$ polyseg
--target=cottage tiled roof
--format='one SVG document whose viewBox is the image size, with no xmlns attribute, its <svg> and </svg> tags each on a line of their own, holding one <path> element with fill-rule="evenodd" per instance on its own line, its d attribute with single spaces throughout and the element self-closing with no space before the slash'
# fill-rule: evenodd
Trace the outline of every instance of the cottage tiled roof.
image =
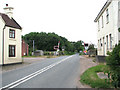
<svg viewBox="0 0 120 90">
<path fill-rule="evenodd" d="M 4 21 L 6 26 L 12 27 L 18 29 L 22 29 L 22 27 L 12 18 L 10 19 L 8 15 L 1 13 L 0 14 L 0 15 Z"/>
</svg>

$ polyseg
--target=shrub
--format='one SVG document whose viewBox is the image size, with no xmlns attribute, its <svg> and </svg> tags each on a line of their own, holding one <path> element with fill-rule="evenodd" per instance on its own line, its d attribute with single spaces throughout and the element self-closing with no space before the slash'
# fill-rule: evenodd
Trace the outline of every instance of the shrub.
<svg viewBox="0 0 120 90">
<path fill-rule="evenodd" d="M 118 28 L 119 33 L 120 32 L 120 28 Z"/>
<path fill-rule="evenodd" d="M 117 44 L 111 53 L 109 53 L 109 56 L 105 59 L 107 60 L 107 64 L 110 68 L 110 72 L 107 74 L 111 76 L 110 78 L 112 82 L 112 83 L 116 89 L 117 88 L 120 87 L 120 42 L 118 46 Z"/>
</svg>

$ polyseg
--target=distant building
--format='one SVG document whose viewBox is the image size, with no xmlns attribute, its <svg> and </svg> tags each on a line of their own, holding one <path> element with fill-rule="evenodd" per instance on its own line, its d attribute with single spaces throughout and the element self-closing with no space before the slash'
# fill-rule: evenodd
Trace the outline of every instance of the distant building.
<svg viewBox="0 0 120 90">
<path fill-rule="evenodd" d="M 107 0 L 107 1 L 97 16 L 95 20 L 95 21 L 97 24 L 97 34 L 98 46 L 97 51 L 99 52 L 97 52 L 99 56 L 107 56 L 107 52 L 109 51 L 111 52 L 115 46 L 115 45 L 119 43 L 120 39 L 120 30 L 119 32 L 120 26 L 120 0 Z"/>
<path fill-rule="evenodd" d="M 4 7 L 5 13 L 0 13 L 0 63 L 1 65 L 8 64 L 16 63 L 20 63 L 22 62 L 21 53 L 22 48 L 21 47 L 21 35 L 22 29 L 20 25 L 13 19 L 13 11 L 12 13 L 13 8 L 12 7 L 8 7 L 8 5 L 6 5 L 5 9 Z"/>
<path fill-rule="evenodd" d="M 22 56 L 28 56 L 29 50 L 29 46 L 23 39 L 22 41 Z"/>
</svg>

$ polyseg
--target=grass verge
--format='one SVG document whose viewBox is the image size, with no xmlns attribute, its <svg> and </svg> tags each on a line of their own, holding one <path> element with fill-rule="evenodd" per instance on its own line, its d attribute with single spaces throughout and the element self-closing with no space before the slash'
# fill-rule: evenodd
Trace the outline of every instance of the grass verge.
<svg viewBox="0 0 120 90">
<path fill-rule="evenodd" d="M 111 88 L 112 86 L 109 81 L 110 80 L 104 79 L 100 79 L 97 74 L 99 72 L 108 72 L 109 69 L 108 68 L 106 65 L 99 65 L 92 67 L 87 70 L 81 75 L 81 79 L 80 82 L 84 84 L 86 84 L 92 87 L 93 88 Z"/>
<path fill-rule="evenodd" d="M 58 56 L 46 55 L 44 56 L 23 56 L 23 58 L 56 58 L 60 56 Z"/>
</svg>

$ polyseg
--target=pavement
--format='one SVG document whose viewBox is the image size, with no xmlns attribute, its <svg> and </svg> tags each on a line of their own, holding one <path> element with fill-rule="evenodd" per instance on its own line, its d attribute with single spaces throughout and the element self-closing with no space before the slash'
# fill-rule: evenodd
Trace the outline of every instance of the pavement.
<svg viewBox="0 0 120 90">
<path fill-rule="evenodd" d="M 2 73 L 6 72 L 17 69 L 23 67 L 27 66 L 31 64 L 37 63 L 46 59 L 46 58 L 37 57 L 35 58 L 30 58 L 32 57 L 28 58 L 30 57 L 27 57 L 23 58 L 23 63 L 22 64 L 20 63 L 21 64 L 16 64 L 3 66 L 2 66 L 1 70 L 2 68 Z"/>
<path fill-rule="evenodd" d="M 35 57 L 34 59 L 32 58 L 33 61 L 36 60 L 36 63 L 27 64 L 23 66 L 22 65 L 18 67 L 16 65 L 15 69 L 8 69 L 10 70 L 5 69 L 3 70 L 2 75 L 2 87 L 0 87 L 0 88 L 4 87 L 2 88 L 77 88 L 90 88 L 90 87 L 86 85 L 82 85 L 79 81 L 80 80 L 80 76 L 84 71 L 90 67 L 97 65 L 97 64 L 92 61 L 92 58 L 88 58 L 83 56 L 79 56 L 77 53 L 76 55 L 68 56 L 63 56 L 55 58 L 45 59 L 38 59 L 38 61 Z M 30 59 L 28 58 L 28 60 L 32 60 Z"/>
</svg>

